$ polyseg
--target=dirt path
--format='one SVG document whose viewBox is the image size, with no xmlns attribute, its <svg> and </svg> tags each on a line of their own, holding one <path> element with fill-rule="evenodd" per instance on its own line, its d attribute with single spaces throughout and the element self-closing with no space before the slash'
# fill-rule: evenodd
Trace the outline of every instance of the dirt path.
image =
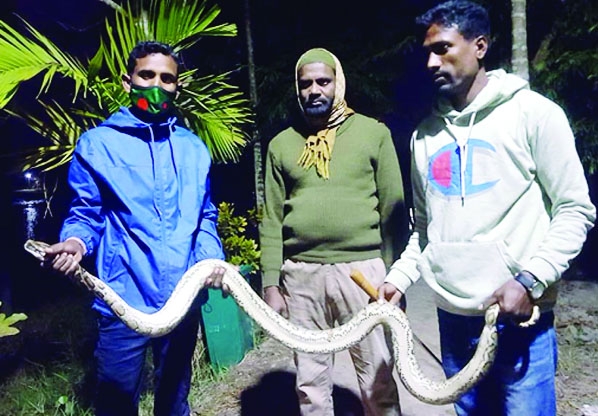
<svg viewBox="0 0 598 416">
<path fill-rule="evenodd" d="M 555 311 L 559 348 L 559 369 L 557 373 L 557 394 L 558 414 L 564 416 L 598 416 L 598 281 L 563 281 L 559 296 L 559 300 Z"/>
<path fill-rule="evenodd" d="M 563 281 L 558 305 L 556 311 L 559 340 L 559 369 L 557 374 L 558 416 L 598 416 L 598 282 L 580 281 Z M 231 369 L 224 379 L 210 388 L 210 399 L 194 406 L 196 416 L 292 416 L 298 414 L 297 401 L 294 392 L 294 368 L 291 351 L 272 339 L 267 339 L 256 349 L 249 353 L 243 362 Z M 427 287 L 423 284 L 419 284 L 408 291 L 408 313 L 414 333 L 438 356 L 438 333 L 434 308 Z M 335 383 L 334 397 L 337 404 L 336 415 L 357 416 L 361 414 L 357 392 L 357 384 L 352 366 L 347 353 L 337 353 L 334 376 Z M 403 416 L 436 416 L 455 415 L 451 406 L 431 406 L 419 402 L 400 385 L 400 393 Z M 431 378 L 442 378 L 440 368 L 429 353 L 425 352 L 420 346 L 416 346 L 416 353 L 423 371 Z"/>
</svg>

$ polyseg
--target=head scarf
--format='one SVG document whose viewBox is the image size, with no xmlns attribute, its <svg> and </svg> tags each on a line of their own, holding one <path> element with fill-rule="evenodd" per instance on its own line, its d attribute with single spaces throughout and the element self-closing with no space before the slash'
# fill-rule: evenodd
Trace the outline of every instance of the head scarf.
<svg viewBox="0 0 598 416">
<path fill-rule="evenodd" d="M 335 74 L 335 92 L 332 106 L 331 113 L 324 128 L 307 137 L 304 149 L 297 163 L 306 170 L 315 165 L 316 171 L 319 176 L 325 179 L 329 179 L 330 174 L 329 167 L 337 130 L 342 122 L 355 112 L 348 107 L 344 98 L 345 94 L 345 79 L 341 64 L 334 54 L 322 48 L 315 48 L 307 51 L 300 57 L 296 65 L 295 71 L 296 83 L 296 92 L 299 102 L 300 107 L 303 108 L 302 106 L 298 82 L 298 74 L 301 67 L 310 63 L 320 62 L 326 64 L 334 70 Z"/>
</svg>

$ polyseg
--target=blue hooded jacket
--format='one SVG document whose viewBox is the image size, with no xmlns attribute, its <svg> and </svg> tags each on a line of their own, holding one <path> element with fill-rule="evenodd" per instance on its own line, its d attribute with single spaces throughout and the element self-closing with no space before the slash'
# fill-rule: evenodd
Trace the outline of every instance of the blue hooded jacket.
<svg viewBox="0 0 598 416">
<path fill-rule="evenodd" d="M 205 144 L 194 134 L 175 123 L 175 117 L 160 125 L 144 123 L 135 116 L 124 106 L 99 126 L 83 134 L 78 141 L 69 171 L 68 181 L 75 195 L 60 234 L 61 242 L 70 237 L 77 237 L 83 241 L 87 249 L 86 255 L 96 254 L 97 275 L 114 289 L 130 306 L 147 313 L 153 313 L 163 306 L 185 271 L 198 261 L 209 258 L 224 259 L 222 246 L 216 230 L 217 211 L 210 199 L 209 175 L 211 160 Z M 96 299 L 92 307 L 105 315 L 114 314 L 103 301 Z"/>
</svg>

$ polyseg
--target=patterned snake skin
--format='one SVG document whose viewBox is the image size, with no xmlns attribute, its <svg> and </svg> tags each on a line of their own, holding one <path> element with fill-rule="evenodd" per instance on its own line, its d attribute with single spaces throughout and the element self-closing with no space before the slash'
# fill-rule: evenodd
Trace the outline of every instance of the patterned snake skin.
<svg viewBox="0 0 598 416">
<path fill-rule="evenodd" d="M 391 331 L 393 353 L 399 376 L 407 389 L 422 402 L 439 405 L 453 402 L 476 383 L 489 369 L 495 357 L 497 338 L 496 322 L 499 310 L 497 305 L 493 305 L 486 311 L 486 322 L 473 358 L 461 371 L 449 379 L 440 381 L 430 380 L 421 370 L 414 353 L 413 335 L 406 314 L 399 308 L 387 302 L 377 302 L 371 303 L 346 324 L 329 330 L 308 330 L 293 324 L 271 309 L 232 266 L 220 260 L 203 260 L 194 265 L 185 273 L 162 309 L 152 314 L 146 314 L 132 308 L 105 283 L 81 267 L 73 278 L 104 301 L 127 326 L 139 333 L 152 337 L 159 337 L 172 331 L 182 319 L 215 266 L 223 266 L 226 270 L 223 279 L 233 297 L 241 308 L 272 337 L 291 349 L 309 353 L 333 353 L 347 349 L 360 341 L 381 323 Z M 40 261 L 44 260 L 46 243 L 29 240 L 25 244 L 25 249 Z"/>
</svg>

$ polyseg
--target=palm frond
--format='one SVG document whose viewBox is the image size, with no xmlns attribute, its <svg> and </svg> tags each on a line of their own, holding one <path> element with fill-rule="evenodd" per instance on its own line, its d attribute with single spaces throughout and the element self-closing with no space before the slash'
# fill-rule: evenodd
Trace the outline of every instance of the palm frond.
<svg viewBox="0 0 598 416">
<path fill-rule="evenodd" d="M 41 172 L 47 172 L 69 163 L 72 157 L 75 147 L 73 146 L 54 145 L 52 146 L 43 146 L 23 152 L 22 163 L 22 171 L 33 169 L 39 170 Z"/>
<path fill-rule="evenodd" d="M 113 113 L 118 110 L 122 106 L 128 106 L 130 102 L 128 95 L 124 90 L 119 79 L 118 81 L 108 80 L 103 80 L 103 82 L 94 82 L 90 87 L 93 91 L 94 95 L 98 98 L 99 103 L 98 104 L 100 108 L 104 110 L 109 114 Z"/>
<path fill-rule="evenodd" d="M 179 100 L 179 107 L 188 126 L 204 140 L 215 160 L 226 162 L 237 161 L 239 155 L 249 139 L 248 134 L 241 128 L 252 121 L 253 114 L 250 109 L 248 100 L 244 98 L 242 93 L 235 87 L 226 82 L 230 73 L 216 75 L 211 75 L 197 78 L 189 76 L 183 78 L 183 87 Z"/>
<path fill-rule="evenodd" d="M 107 53 L 105 60 L 116 64 L 112 70 L 119 74 L 123 73 L 126 68 L 126 58 L 129 52 L 139 40 L 155 40 L 172 45 L 175 50 L 179 51 L 191 47 L 203 36 L 225 36 L 232 37 L 237 35 L 237 29 L 235 24 L 212 24 L 222 11 L 218 5 L 207 7 L 207 1 L 171 0 L 152 0 L 148 9 L 135 13 L 129 5 L 120 9 L 116 15 L 113 24 L 106 20 L 106 33 L 109 37 L 108 42 L 104 44 L 104 48 Z"/>
<path fill-rule="evenodd" d="M 18 114 L 7 109 L 4 110 L 12 116 L 21 119 L 34 131 L 46 139 L 52 142 L 52 145 L 25 150 L 22 165 L 23 170 L 34 168 L 44 171 L 53 169 L 68 162 L 72 156 L 77 139 L 85 131 L 98 124 L 97 121 L 103 119 L 100 115 L 84 110 L 66 109 L 54 101 L 49 104 L 39 101 L 38 102 L 45 111 L 48 118 L 44 120 L 31 114 Z"/>
<path fill-rule="evenodd" d="M 101 46 L 104 52 L 104 61 L 109 65 L 108 68 L 112 76 L 117 76 L 126 72 L 126 61 L 129 53 L 139 41 L 152 39 L 148 35 L 146 30 L 142 27 L 140 18 L 136 18 L 131 11 L 130 6 L 115 15 L 114 25 L 107 19 L 105 23 L 106 28 L 105 32 L 108 38 L 107 41 L 102 40 Z"/>
<path fill-rule="evenodd" d="M 118 4 L 111 0 L 99 0 L 99 1 L 104 3 L 110 7 L 117 11 L 121 11 L 122 9 L 122 7 Z"/>
<path fill-rule="evenodd" d="M 240 153 L 247 143 L 247 140 L 230 126 L 223 123 L 214 115 L 207 113 L 197 113 L 195 118 L 190 118 L 189 120 L 191 127 L 199 137 L 203 139 L 206 144 L 214 161 L 226 163 L 231 162 L 238 162 Z"/>
<path fill-rule="evenodd" d="M 76 59 L 59 48 L 25 21 L 28 35 L 23 35 L 0 20 L 0 107 L 11 116 L 21 118 L 37 133 L 49 141 L 49 145 L 26 151 L 23 157 L 23 168 L 53 169 L 69 161 L 80 134 L 123 106 L 128 106 L 131 102 L 122 87 L 121 75 L 125 73 L 128 56 L 133 47 L 141 40 L 155 40 L 171 44 L 178 51 L 192 47 L 204 36 L 236 36 L 236 25 L 214 23 L 222 10 L 217 6 L 208 6 L 206 0 L 150 0 L 149 4 L 136 0 L 127 2 L 122 6 L 110 0 L 101 0 L 114 9 L 114 15 L 105 20 L 105 29 L 96 52 L 86 64 L 87 68 Z M 250 106 L 239 90 L 227 82 L 231 73 L 201 78 L 195 76 L 195 70 L 180 75 L 185 84 L 178 107 L 186 124 L 205 141 L 216 161 L 236 161 L 247 141 L 243 126 L 251 120 Z M 22 82 L 38 77 L 41 73 L 38 100 L 42 95 L 53 100 L 51 105 L 38 101 L 45 114 L 41 117 L 6 108 Z M 54 95 L 50 87 L 58 74 L 74 81 L 73 93 Z M 66 108 L 57 103 L 59 99 L 73 99 L 73 108 Z"/>
<path fill-rule="evenodd" d="M 24 20 L 23 21 L 32 39 L 19 33 L 5 22 L 0 21 L 0 67 L 0 109 L 4 107 L 16 92 L 20 84 L 31 79 L 42 72 L 46 71 L 39 90 L 39 94 L 47 93 L 53 78 L 57 73 L 70 78 L 75 82 L 73 101 L 81 90 L 85 91 L 87 83 L 87 72 L 77 59 L 64 52 Z"/>
<path fill-rule="evenodd" d="M 150 27 L 153 27 L 153 35 L 155 39 L 171 44 L 177 50 L 185 49 L 196 43 L 200 37 L 211 36 L 227 36 L 232 37 L 237 35 L 237 29 L 235 24 L 229 24 L 211 25 L 221 12 L 220 6 L 214 5 L 208 8 L 205 1 L 201 2 L 183 0 L 177 2 L 177 7 L 172 7 L 173 0 L 158 1 L 154 0 L 152 4 L 154 19 Z"/>
</svg>

